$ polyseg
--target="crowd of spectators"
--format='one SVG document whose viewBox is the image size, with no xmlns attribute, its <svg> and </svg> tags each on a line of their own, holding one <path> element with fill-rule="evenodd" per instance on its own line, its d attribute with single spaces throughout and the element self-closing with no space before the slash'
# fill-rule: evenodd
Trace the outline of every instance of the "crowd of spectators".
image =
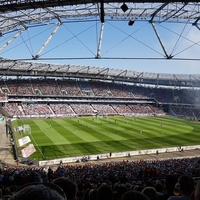
<svg viewBox="0 0 200 200">
<path fill-rule="evenodd" d="M 7 113 L 8 116 L 20 116 L 24 114 L 19 108 L 19 107 L 18 103 L 5 103 L 4 105 L 4 109 Z"/>
<path fill-rule="evenodd" d="M 21 80 L 17 80 L 1 81 L 0 83 L 2 91 L 9 94 L 24 94 L 29 95 L 33 94 L 33 89 L 31 85 L 29 80 L 23 79 Z"/>
<path fill-rule="evenodd" d="M 102 103 L 91 103 L 93 104 L 87 103 L 53 103 L 49 104 L 45 103 L 7 103 L 4 105 L 4 109 L 8 112 L 10 116 L 16 116 L 21 117 L 30 116 L 34 117 L 39 116 L 48 117 L 65 116 L 63 117 L 70 116 L 81 116 L 92 115 L 90 116 L 99 115 L 103 116 L 116 115 L 132 116 L 143 115 L 151 115 L 149 116 L 158 115 L 164 115 L 164 113 L 162 109 L 151 105 L 129 104 L 130 105 L 120 104 L 108 104 L 104 103 L 100 102 Z"/>
<path fill-rule="evenodd" d="M 24 115 L 46 115 L 44 116 L 49 115 L 53 114 L 52 113 L 47 104 L 22 104 L 20 105 L 22 106 L 17 109 L 21 108 L 23 109 Z"/>
<path fill-rule="evenodd" d="M 102 82 L 90 82 L 91 89 L 93 92 L 95 96 L 103 96 L 107 97 L 105 96 L 110 96 L 111 94 L 111 92 L 107 84 Z"/>
<path fill-rule="evenodd" d="M 75 113 L 72 109 L 70 105 L 68 104 L 63 104 L 57 103 L 59 104 L 52 104 L 54 103 L 50 104 L 51 109 L 52 109 L 54 114 L 57 115 L 74 115 Z"/>
<path fill-rule="evenodd" d="M 58 87 L 57 82 L 49 79 L 47 80 L 41 84 L 40 81 L 35 82 L 34 80 L 34 84 L 32 81 L 32 84 L 31 84 L 36 94 L 39 93 L 39 95 L 50 95 L 48 94 L 55 95 L 61 95 L 61 93 Z"/>
<path fill-rule="evenodd" d="M 184 110 L 183 107 L 177 107 L 173 106 L 175 107 L 171 107 L 172 111 L 174 112 L 176 116 L 185 116 L 193 118 L 197 118 L 195 117 L 199 118 L 200 114 L 200 109 L 195 108 L 191 107 L 184 107 Z"/>
<path fill-rule="evenodd" d="M 96 111 L 97 113 L 95 114 L 104 115 L 116 115 L 120 113 L 117 113 L 113 107 L 114 106 L 111 106 L 107 104 L 92 104 L 92 106 L 94 110 L 94 112 Z"/>
<path fill-rule="evenodd" d="M 74 103 L 70 104 L 71 107 L 75 112 L 76 113 L 79 115 L 93 115 L 94 113 L 92 108 L 90 104 L 72 104 Z"/>
<path fill-rule="evenodd" d="M 164 113 L 163 109 L 160 108 L 155 106 L 149 105 L 149 107 L 154 114 L 159 115 L 163 115 Z"/>
<path fill-rule="evenodd" d="M 144 115 L 163 114 L 162 109 L 149 104 L 166 105 L 166 104 L 179 105 L 179 107 L 173 107 L 173 114 L 180 116 L 194 116 L 198 118 L 200 115 L 200 109 L 194 105 L 198 104 L 200 96 L 199 90 L 180 89 L 148 87 L 115 83 L 111 83 L 99 81 L 94 81 L 54 79 L 20 79 L 12 80 L 8 80 L 0 81 L 0 93 L 5 95 L 2 100 L 4 108 L 11 116 L 53 115 L 93 115 L 95 110 L 102 115 Z M 77 104 L 81 100 L 88 101 L 84 104 Z M 66 97 L 68 101 L 65 106 L 62 100 L 66 100 Z M 37 101 L 37 100 L 43 101 L 42 107 Z M 186 104 L 190 105 L 190 108 L 183 107 Z M 27 100 L 30 103 L 32 99 L 33 103 L 26 104 Z M 92 100 L 88 97 L 97 98 Z M 139 102 L 141 106 L 136 105 Z M 125 104 L 127 100 L 129 104 Z M 94 105 L 93 100 L 96 101 Z M 92 109 L 91 103 L 94 107 Z M 19 103 L 13 103 L 17 101 Z"/>
<path fill-rule="evenodd" d="M 185 89 L 163 88 L 152 87 L 148 87 L 133 85 L 129 85 L 116 83 L 112 83 L 93 81 L 64 80 L 62 79 L 20 79 L 14 80 L 10 79 L 5 81 L 0 81 L 0 87 L 1 93 L 13 94 L 20 95 L 26 94 L 27 95 L 54 95 L 77 96 L 84 96 L 88 94 L 88 96 L 95 96 L 110 97 L 125 97 L 148 98 L 155 98 L 159 102 L 164 103 L 168 102 L 169 103 L 185 103 L 190 104 L 199 102 L 200 94 L 200 90 Z M 88 92 L 82 92 L 86 90 Z"/>
<path fill-rule="evenodd" d="M 143 114 L 148 115 L 154 115 L 155 114 L 149 106 L 141 105 L 129 105 L 129 106 L 133 111 L 135 113 L 145 115 Z"/>
<path fill-rule="evenodd" d="M 147 200 L 175 200 L 176 196 L 184 195 L 188 196 L 187 200 L 194 200 L 194 196 L 200 194 L 195 194 L 194 191 L 196 184 L 199 179 L 200 171 L 200 159 L 196 157 L 194 158 L 173 159 L 161 160 L 141 160 L 135 161 L 127 160 L 116 162 L 110 162 L 65 165 L 61 163 L 59 166 L 53 166 L 45 168 L 44 167 L 2 166 L 0 169 L 0 195 L 4 197 L 3 199 L 14 194 L 14 197 L 22 185 L 33 183 L 44 184 L 44 186 L 52 183 L 57 185 L 62 188 L 68 200 L 96 200 L 100 199 L 119 200 L 124 200 L 123 195 L 127 192 L 134 192 L 136 191 L 147 196 Z M 96 197 L 100 195 L 103 197 Z"/>
<path fill-rule="evenodd" d="M 110 83 L 109 86 L 110 89 L 112 94 L 114 95 L 112 96 L 125 97 L 129 97 L 133 96 L 132 92 L 131 91 L 131 87 L 125 84 L 118 84 Z"/>
<path fill-rule="evenodd" d="M 126 105 L 122 104 L 123 105 L 116 104 L 112 104 L 112 106 L 116 112 L 121 114 L 124 115 L 133 114 L 133 110 L 131 110 L 131 109 L 128 105 L 124 104 Z"/>
<path fill-rule="evenodd" d="M 80 88 L 78 84 L 75 80 L 58 80 L 56 81 L 58 86 L 57 90 L 61 91 L 62 95 L 73 96 L 82 96 L 82 93 Z"/>
</svg>

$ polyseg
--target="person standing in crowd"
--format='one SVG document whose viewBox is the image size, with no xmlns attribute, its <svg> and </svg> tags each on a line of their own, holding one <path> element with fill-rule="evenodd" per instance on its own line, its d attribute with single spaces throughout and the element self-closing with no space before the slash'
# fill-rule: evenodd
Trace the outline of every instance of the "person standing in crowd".
<svg viewBox="0 0 200 200">
<path fill-rule="evenodd" d="M 177 196 L 171 196 L 167 199 L 170 200 L 191 200 L 191 196 L 194 191 L 195 187 L 194 186 L 194 181 L 192 177 L 188 175 L 183 175 L 179 177 L 177 186 L 180 194 Z"/>
<path fill-rule="evenodd" d="M 102 183 L 97 190 L 97 200 L 112 200 L 113 198 L 113 192 L 111 187 L 106 183 Z"/>
<path fill-rule="evenodd" d="M 148 197 L 141 192 L 132 190 L 129 191 L 126 191 L 128 192 L 124 193 L 121 199 L 122 200 L 150 200 Z"/>
<path fill-rule="evenodd" d="M 26 185 L 21 188 L 11 196 L 9 200 L 46 200 L 67 200 L 65 195 L 63 191 L 57 186 L 53 184 L 46 185 L 40 184 L 32 184 L 34 185 L 29 184 L 27 185 Z"/>
<path fill-rule="evenodd" d="M 74 200 L 76 199 L 77 189 L 77 185 L 70 179 L 66 177 L 58 177 L 60 178 L 56 178 L 53 182 L 55 184 L 59 186 L 64 192 L 67 198 L 67 200 Z"/>
</svg>

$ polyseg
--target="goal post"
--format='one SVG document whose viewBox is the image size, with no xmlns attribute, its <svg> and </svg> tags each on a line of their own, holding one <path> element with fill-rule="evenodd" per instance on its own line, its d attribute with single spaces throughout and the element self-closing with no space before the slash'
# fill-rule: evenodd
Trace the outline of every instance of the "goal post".
<svg viewBox="0 0 200 200">
<path fill-rule="evenodd" d="M 31 129 L 30 125 L 26 124 L 24 124 L 23 127 L 23 133 L 26 134 L 31 134 Z"/>
</svg>

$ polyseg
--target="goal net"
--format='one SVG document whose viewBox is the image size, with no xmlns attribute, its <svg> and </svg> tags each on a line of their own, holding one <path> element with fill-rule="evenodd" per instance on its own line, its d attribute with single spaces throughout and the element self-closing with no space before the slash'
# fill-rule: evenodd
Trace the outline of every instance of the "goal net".
<svg viewBox="0 0 200 200">
<path fill-rule="evenodd" d="M 31 134 L 31 129 L 30 125 L 26 124 L 25 124 L 21 127 L 23 127 L 23 133 L 26 134 Z"/>
<path fill-rule="evenodd" d="M 15 132 L 19 132 L 21 134 L 19 135 L 26 134 L 31 134 L 31 128 L 28 124 L 24 124 L 24 125 L 16 127 L 14 127 Z"/>
</svg>

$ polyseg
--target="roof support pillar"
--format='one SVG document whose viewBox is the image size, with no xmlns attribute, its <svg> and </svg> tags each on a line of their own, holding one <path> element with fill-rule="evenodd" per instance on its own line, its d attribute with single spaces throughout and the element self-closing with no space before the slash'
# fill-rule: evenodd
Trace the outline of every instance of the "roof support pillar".
<svg viewBox="0 0 200 200">
<path fill-rule="evenodd" d="M 21 33 L 27 29 L 23 28 L 16 34 L 8 41 L 1 47 L 0 48 L 0 52 L 2 50 L 7 46 L 15 39 L 20 35 L 23 34 Z"/>
<path fill-rule="evenodd" d="M 153 22 L 151 22 L 151 24 L 154 30 L 160 44 L 164 52 L 165 56 L 167 59 L 171 59 L 173 56 L 172 55 L 168 55 L 168 54 L 162 41 L 160 36 L 159 35 L 157 30 Z"/>
<path fill-rule="evenodd" d="M 51 34 L 49 36 L 38 52 L 33 58 L 34 59 L 40 58 L 39 57 L 40 55 L 44 49 L 50 41 L 55 33 L 56 33 L 61 24 L 62 23 L 58 23 L 58 24 Z"/>
<path fill-rule="evenodd" d="M 99 39 L 99 43 L 97 51 L 97 55 L 96 58 L 101 58 L 101 51 L 102 41 L 104 29 L 104 23 L 101 23 L 101 27 Z"/>
</svg>

